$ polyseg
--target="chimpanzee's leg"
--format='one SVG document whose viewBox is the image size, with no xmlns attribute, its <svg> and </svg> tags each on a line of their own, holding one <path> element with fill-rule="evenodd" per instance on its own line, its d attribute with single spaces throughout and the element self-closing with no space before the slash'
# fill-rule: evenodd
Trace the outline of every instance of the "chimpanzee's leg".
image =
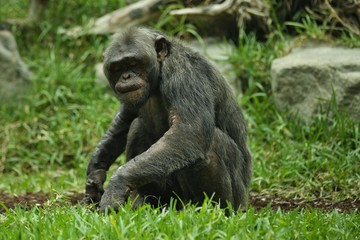
<svg viewBox="0 0 360 240">
<path fill-rule="evenodd" d="M 212 146 L 205 159 L 198 160 L 197 163 L 182 170 L 176 174 L 177 179 L 177 183 L 182 191 L 176 194 L 186 203 L 190 201 L 194 203 L 198 202 L 201 203 L 205 197 L 204 193 L 214 201 L 220 202 L 221 207 L 226 207 L 228 201 L 237 210 L 240 206 L 245 206 L 246 200 L 246 193 L 242 175 L 243 173 L 245 164 L 243 155 L 233 140 L 227 135 L 227 134 L 216 128 L 214 135 Z"/>
<path fill-rule="evenodd" d="M 136 156 L 144 152 L 153 144 L 147 131 L 140 119 L 136 118 L 132 123 L 130 127 L 129 132 L 127 136 L 126 155 L 126 161 L 130 160 Z"/>
</svg>

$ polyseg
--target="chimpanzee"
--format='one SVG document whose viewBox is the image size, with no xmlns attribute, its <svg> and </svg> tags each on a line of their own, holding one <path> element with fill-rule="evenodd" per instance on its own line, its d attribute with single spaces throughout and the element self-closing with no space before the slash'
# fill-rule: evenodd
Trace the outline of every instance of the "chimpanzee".
<svg viewBox="0 0 360 240">
<path fill-rule="evenodd" d="M 173 198 L 179 199 L 182 204 L 202 202 L 207 196 L 225 208 L 229 202 L 235 209 L 245 205 L 247 192 L 251 176 L 251 157 L 246 143 L 247 133 L 243 116 L 229 86 L 219 71 L 202 56 L 179 41 L 166 36 L 162 33 L 151 28 L 137 27 L 124 30 L 116 35 L 104 54 L 104 72 L 111 87 L 121 101 L 121 109 L 112 122 L 110 127 L 98 145 L 87 169 L 86 193 L 83 202 L 88 203 L 99 203 L 102 211 L 109 208 L 117 209 L 129 198 L 137 205 L 145 203 L 165 205 Z M 106 178 L 106 172 L 119 155 L 126 151 L 126 163 L 117 169 L 110 179 L 107 189 L 103 190 L 103 184 Z"/>
</svg>

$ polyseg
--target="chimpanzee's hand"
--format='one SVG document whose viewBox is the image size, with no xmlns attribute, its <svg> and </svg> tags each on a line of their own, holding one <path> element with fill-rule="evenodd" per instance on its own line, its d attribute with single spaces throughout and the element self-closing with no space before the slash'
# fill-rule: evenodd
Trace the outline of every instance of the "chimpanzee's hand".
<svg viewBox="0 0 360 240">
<path fill-rule="evenodd" d="M 105 191 L 101 198 L 100 205 L 100 211 L 104 212 L 107 209 L 111 208 L 117 211 L 119 207 L 124 204 L 126 200 L 130 197 L 131 191 L 130 187 L 126 185 L 126 180 L 125 182 L 123 178 L 117 176 L 114 174 L 111 178 L 109 182 L 108 186 Z"/>
<path fill-rule="evenodd" d="M 88 205 L 94 203 L 99 203 L 104 192 L 103 185 L 106 179 L 106 171 L 102 169 L 99 169 L 92 172 L 88 175 L 86 183 L 85 196 L 82 201 L 83 205 Z"/>
</svg>

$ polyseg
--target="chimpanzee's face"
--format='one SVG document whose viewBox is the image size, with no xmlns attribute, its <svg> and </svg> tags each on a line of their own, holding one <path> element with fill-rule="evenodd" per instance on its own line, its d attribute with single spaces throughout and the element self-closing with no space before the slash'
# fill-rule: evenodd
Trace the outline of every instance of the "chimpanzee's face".
<svg viewBox="0 0 360 240">
<path fill-rule="evenodd" d="M 104 71 L 110 85 L 123 104 L 136 108 L 141 107 L 147 100 L 150 94 L 150 90 L 153 89 L 152 85 L 155 84 L 159 76 L 159 62 L 157 61 L 155 47 L 153 48 L 150 54 L 147 49 L 136 44 L 132 43 L 124 44 L 118 43 L 116 44 L 112 44 L 106 51 L 104 55 Z"/>
</svg>

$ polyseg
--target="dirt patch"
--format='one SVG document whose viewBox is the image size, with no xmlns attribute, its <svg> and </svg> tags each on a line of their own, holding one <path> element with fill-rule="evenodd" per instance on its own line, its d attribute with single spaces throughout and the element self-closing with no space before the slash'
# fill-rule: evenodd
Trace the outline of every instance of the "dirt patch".
<svg viewBox="0 0 360 240">
<path fill-rule="evenodd" d="M 320 198 L 313 201 L 294 200 L 292 199 L 260 194 L 250 194 L 250 202 L 251 206 L 258 210 L 268 206 L 275 210 L 279 208 L 285 211 L 289 211 L 297 208 L 300 209 L 304 209 L 317 208 L 326 211 L 330 211 L 336 209 L 340 212 L 346 213 L 352 211 L 360 212 L 360 199 L 349 199 L 338 202 L 334 202 Z M 50 194 L 46 193 L 28 193 L 21 195 L 10 195 L 0 192 L 0 213 L 6 213 L 5 208 L 1 205 L 5 205 L 9 209 L 13 209 L 16 205 L 26 209 L 36 206 L 42 207 L 50 198 Z M 83 195 L 82 193 L 72 193 L 54 202 L 63 205 L 75 205 L 82 199 Z"/>
<path fill-rule="evenodd" d="M 49 193 L 28 193 L 20 195 L 9 195 L 3 192 L 0 192 L 0 214 L 6 212 L 6 211 L 3 205 L 5 205 L 7 209 L 12 209 L 16 206 L 26 209 L 28 209 L 32 207 L 37 206 L 41 207 L 45 205 L 51 197 Z M 75 192 L 68 195 L 60 197 L 59 201 L 54 201 L 59 205 L 75 205 L 83 198 L 84 194 L 82 193 L 75 193 Z"/>
</svg>

